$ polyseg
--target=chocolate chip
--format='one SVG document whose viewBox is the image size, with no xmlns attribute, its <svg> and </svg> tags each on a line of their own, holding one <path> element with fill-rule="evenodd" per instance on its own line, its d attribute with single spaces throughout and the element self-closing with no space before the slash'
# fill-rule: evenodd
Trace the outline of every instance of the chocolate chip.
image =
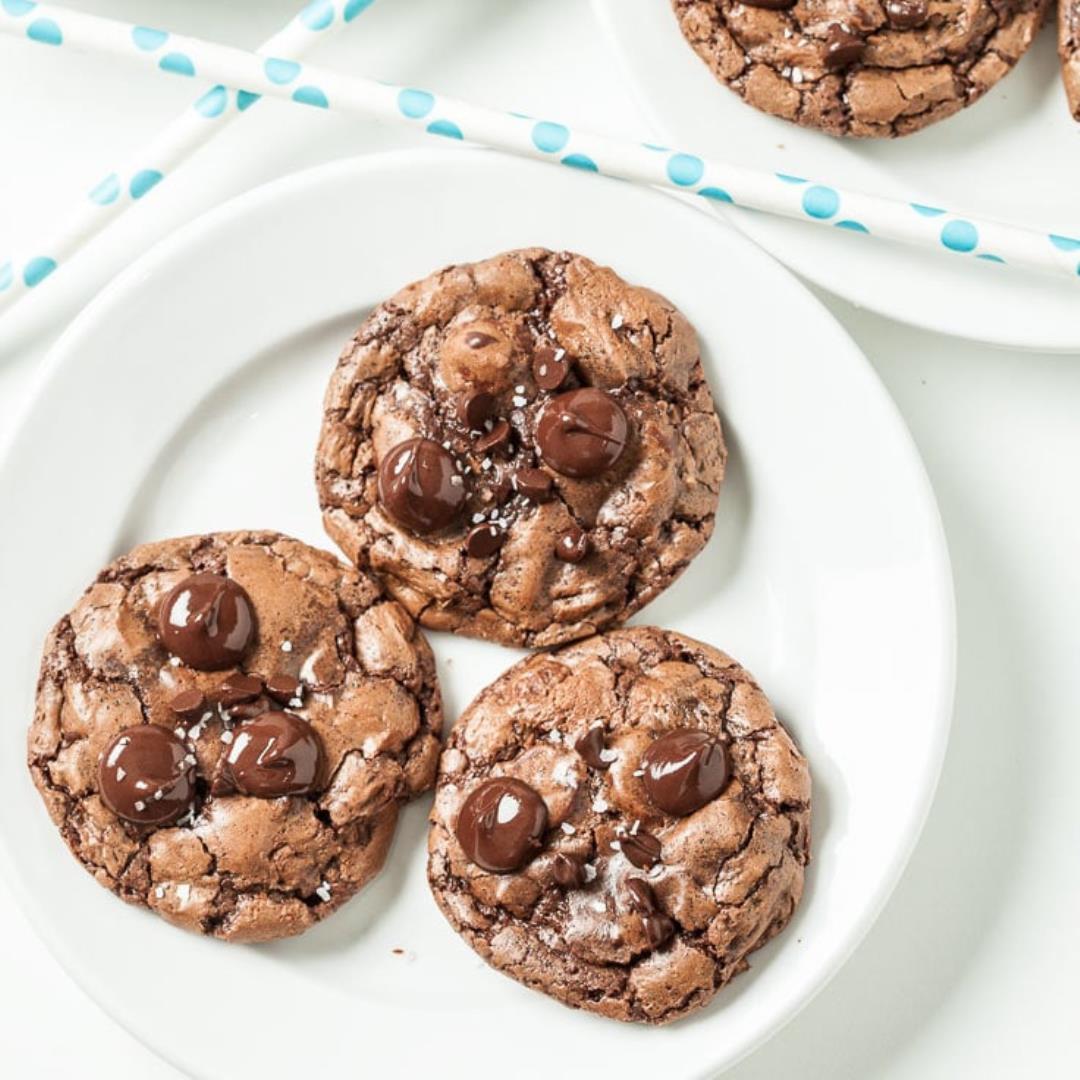
<svg viewBox="0 0 1080 1080">
<path fill-rule="evenodd" d="M 836 71 L 848 68 L 861 60 L 866 48 L 866 43 L 864 39 L 852 33 L 836 22 L 828 27 L 825 38 L 826 50 L 824 62 L 827 69 Z"/>
<path fill-rule="evenodd" d="M 467 858 L 476 865 L 492 873 L 507 873 L 518 869 L 539 851 L 548 820 L 546 804 L 538 793 L 523 781 L 509 777 L 496 777 L 484 781 L 472 790 L 462 805 L 455 827 L 455 834 Z"/>
<path fill-rule="evenodd" d="M 557 472 L 575 478 L 589 478 L 597 476 L 614 466 L 625 450 L 629 426 L 625 412 L 612 395 L 594 386 L 564 392 L 549 401 L 540 415 L 536 436 L 539 452 L 545 463 Z"/>
<path fill-rule="evenodd" d="M 606 734 L 603 724 L 597 724 L 587 730 L 575 743 L 575 750 L 590 767 L 600 770 L 606 770 L 611 764 L 611 760 L 605 760 L 604 753 L 606 746 Z"/>
<path fill-rule="evenodd" d="M 229 715 L 232 720 L 244 720 L 253 718 L 268 711 L 267 703 L 257 700 L 236 705 L 229 708 Z"/>
<path fill-rule="evenodd" d="M 643 915 L 642 920 L 647 940 L 651 948 L 656 949 L 670 939 L 674 932 L 674 925 L 671 919 L 665 914 L 659 912 Z"/>
<path fill-rule="evenodd" d="M 549 501 L 552 495 L 553 481 L 549 474 L 540 469 L 528 467 L 522 467 L 515 472 L 512 481 L 516 491 L 532 502 L 540 504 Z"/>
<path fill-rule="evenodd" d="M 303 696 L 303 685 L 298 679 L 283 673 L 276 673 L 266 682 L 265 689 L 267 694 L 280 704 L 288 704 L 293 700 Z"/>
<path fill-rule="evenodd" d="M 884 7 L 888 24 L 891 28 L 899 30 L 908 30 L 916 28 L 924 24 L 928 18 L 928 6 L 925 0 L 886 0 Z"/>
<path fill-rule="evenodd" d="M 475 449 L 478 454 L 500 451 L 509 446 L 511 431 L 510 425 L 504 418 L 495 422 L 491 430 L 478 438 L 475 444 Z"/>
<path fill-rule="evenodd" d="M 184 719 L 192 719 L 202 714 L 206 706 L 206 697 L 200 690 L 192 688 L 180 692 L 172 698 L 169 704 L 173 713 Z"/>
<path fill-rule="evenodd" d="M 395 446 L 381 462 L 378 474 L 378 494 L 380 503 L 396 521 L 417 533 L 426 534 L 445 528 L 457 520 L 466 500 L 465 488 L 452 455 L 438 443 L 430 439 L 414 438 Z"/>
<path fill-rule="evenodd" d="M 628 904 L 631 910 L 639 914 L 649 914 L 657 911 L 658 907 L 653 889 L 649 883 L 642 878 L 625 878 L 624 887 L 626 891 Z"/>
<path fill-rule="evenodd" d="M 254 609 L 249 596 L 241 586 L 224 575 L 201 573 L 186 578 L 171 590 L 160 607 L 158 617 L 158 635 L 167 649 L 190 667 L 201 670 L 218 670 L 232 666 L 239 662 L 256 638 L 256 621 Z"/>
<path fill-rule="evenodd" d="M 467 535 L 465 542 L 465 548 L 468 555 L 475 558 L 487 558 L 499 550 L 505 541 L 506 537 L 505 531 L 495 525 L 487 524 L 480 524 L 473 528 Z"/>
<path fill-rule="evenodd" d="M 532 361 L 532 370 L 534 379 L 541 390 L 548 391 L 557 390 L 565 380 L 570 371 L 570 363 L 563 349 L 555 349 L 549 346 L 540 346 L 534 354 Z"/>
<path fill-rule="evenodd" d="M 217 695 L 218 700 L 223 707 L 228 708 L 252 701 L 263 692 L 263 683 L 259 678 L 241 673 L 234 673 L 226 678 L 218 688 Z"/>
<path fill-rule="evenodd" d="M 247 795 L 262 798 L 307 794 L 317 789 L 323 756 L 321 743 L 310 723 L 288 712 L 263 712 L 260 716 L 244 724 L 233 732 L 233 738 L 216 778 L 216 793 L 221 794 L 228 787 Z"/>
<path fill-rule="evenodd" d="M 646 870 L 650 869 L 660 861 L 662 848 L 660 841 L 650 833 L 640 831 L 634 835 L 628 834 L 621 837 L 620 846 L 623 853 L 630 862 L 637 868 Z"/>
<path fill-rule="evenodd" d="M 477 391 L 464 396 L 461 400 L 459 407 L 459 418 L 462 424 L 470 430 L 482 430 L 486 421 L 495 415 L 497 405 L 495 397 L 491 393 L 484 391 Z"/>
<path fill-rule="evenodd" d="M 577 524 L 573 524 L 558 535 L 555 545 L 555 556 L 564 562 L 579 563 L 586 557 L 589 549 L 589 542 L 587 534 Z"/>
<path fill-rule="evenodd" d="M 173 732 L 152 723 L 122 729 L 106 746 L 99 762 L 98 781 L 101 798 L 110 809 L 121 818 L 140 825 L 170 825 L 185 815 L 195 797 L 194 761 L 185 745 Z"/>
<path fill-rule="evenodd" d="M 585 883 L 585 873 L 583 861 L 576 856 L 560 853 L 555 856 L 552 865 L 552 873 L 557 884 L 564 889 L 571 889 L 578 888 Z"/>
<path fill-rule="evenodd" d="M 495 343 L 498 339 L 492 335 L 479 331 L 470 331 L 465 335 L 464 340 L 466 346 L 472 349 L 479 349 Z"/>
<path fill-rule="evenodd" d="M 723 746 L 706 732 L 689 729 L 678 729 L 662 735 L 651 744 L 642 757 L 643 782 L 650 800 L 662 811 L 677 816 L 689 815 L 717 797 L 726 785 L 729 775 L 727 756 Z"/>
</svg>

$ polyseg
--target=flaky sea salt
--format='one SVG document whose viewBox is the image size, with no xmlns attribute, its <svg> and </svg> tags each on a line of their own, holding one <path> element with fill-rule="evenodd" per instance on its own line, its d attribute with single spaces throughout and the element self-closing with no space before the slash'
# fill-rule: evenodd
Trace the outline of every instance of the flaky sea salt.
<svg viewBox="0 0 1080 1080">
<path fill-rule="evenodd" d="M 563 822 L 560 827 L 563 832 L 568 835 L 572 835 L 576 833 L 575 827 L 571 824 L 567 822 Z"/>
<path fill-rule="evenodd" d="M 616 313 L 611 320 L 611 328 L 614 330 L 618 330 L 623 326 L 624 322 L 623 316 L 620 313 Z"/>
<path fill-rule="evenodd" d="M 281 651 L 285 653 L 291 653 L 293 648 L 293 644 L 290 640 L 286 640 L 282 642 L 280 647 Z"/>
</svg>

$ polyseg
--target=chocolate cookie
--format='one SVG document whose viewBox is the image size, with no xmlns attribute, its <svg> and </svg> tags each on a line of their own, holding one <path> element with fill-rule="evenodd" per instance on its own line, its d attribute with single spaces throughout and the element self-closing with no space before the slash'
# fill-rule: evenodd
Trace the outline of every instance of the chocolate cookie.
<svg viewBox="0 0 1080 1080">
<path fill-rule="evenodd" d="M 1067 100 L 1070 111 L 1074 119 L 1080 121 L 1080 0 L 1059 0 L 1058 9 L 1058 45 Z"/>
<path fill-rule="evenodd" d="M 529 249 L 443 270 L 407 287 L 374 311 L 344 350 L 328 388 L 315 472 L 326 530 L 354 562 L 371 570 L 423 625 L 517 645 L 544 646 L 576 639 L 624 620 L 670 585 L 710 536 L 727 454 L 691 325 L 669 302 L 578 255 Z"/>
<path fill-rule="evenodd" d="M 338 908 L 379 871 L 387 854 L 401 803 L 433 785 L 442 709 L 431 650 L 409 616 L 368 577 L 306 544 L 269 532 L 233 532 L 145 544 L 107 566 L 46 641 L 28 752 L 31 773 L 51 815 L 72 851 L 97 880 L 127 901 L 148 907 L 176 925 L 233 941 L 261 941 L 298 934 Z"/>
<path fill-rule="evenodd" d="M 908 134 L 946 117 L 977 100 L 1012 68 L 1034 39 L 1046 11 L 1047 0 L 831 0 L 671 0 L 683 34 L 718 79 L 760 110 L 833 135 L 890 137 Z"/>
<path fill-rule="evenodd" d="M 674 632 L 630 627 L 519 662 L 479 695 L 454 726 L 442 756 L 429 837 L 429 880 L 439 907 L 453 926 L 489 964 L 565 1003 L 621 1020 L 665 1023 L 702 1006 L 730 979 L 748 967 L 747 956 L 786 926 L 800 898 L 809 850 L 810 777 L 804 760 L 749 674 L 727 655 Z"/>
</svg>

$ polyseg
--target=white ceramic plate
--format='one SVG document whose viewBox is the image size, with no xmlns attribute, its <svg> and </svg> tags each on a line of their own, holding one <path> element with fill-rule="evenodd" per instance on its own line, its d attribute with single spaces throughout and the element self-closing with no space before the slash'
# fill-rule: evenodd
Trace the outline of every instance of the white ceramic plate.
<svg viewBox="0 0 1080 1080">
<path fill-rule="evenodd" d="M 760 113 L 718 82 L 682 37 L 669 0 L 593 0 L 595 9 L 620 52 L 642 104 L 664 141 L 697 154 L 960 212 L 966 211 L 1080 237 L 1080 207 L 1075 180 L 1080 173 L 1080 127 L 1070 119 L 1064 100 L 1052 31 L 1045 31 L 1017 67 L 980 102 L 919 133 L 892 141 L 836 139 Z M 723 207 L 715 209 L 783 262 L 810 280 L 866 308 L 916 326 L 1006 346 L 1047 350 L 1080 351 L 1080 283 L 1016 271 L 969 257 L 934 255 L 840 230 Z"/>
<path fill-rule="evenodd" d="M 788 274 L 737 234 L 675 200 L 620 183 L 484 154 L 422 152 L 367 158 L 298 175 L 229 204 L 155 248 L 84 312 L 50 356 L 41 386 L 0 471 L 0 500 L 7 524 L 0 573 L 0 677 L 9 701 L 0 749 L 0 827 L 16 888 L 47 941 L 90 994 L 155 1049 L 194 1075 L 225 1079 L 341 1075 L 484 1077 L 659 1075 L 676 1079 L 709 1076 L 766 1037 L 822 986 L 869 927 L 907 860 L 930 800 L 944 749 L 951 706 L 953 631 L 950 578 L 936 507 L 910 438 L 869 366 L 837 324 Z M 385 873 L 361 897 L 303 938 L 264 947 L 228 946 L 182 933 L 100 889 L 65 851 L 28 780 L 22 754 L 41 639 L 102 563 L 140 540 L 201 530 L 273 526 L 323 545 L 311 475 L 323 387 L 342 343 L 370 306 L 434 267 L 529 243 L 576 248 L 671 296 L 698 327 L 729 435 L 733 460 L 715 538 L 678 584 L 646 611 L 646 618 L 726 647 L 755 671 L 810 759 L 815 783 L 815 856 L 804 901 L 793 923 L 709 1009 L 667 1030 L 636 1029 L 571 1011 L 485 968 L 439 916 L 424 879 L 424 802 L 406 812 Z M 449 717 L 517 657 L 509 649 L 435 635 Z M 778 304 L 793 322 L 772 317 Z"/>
</svg>

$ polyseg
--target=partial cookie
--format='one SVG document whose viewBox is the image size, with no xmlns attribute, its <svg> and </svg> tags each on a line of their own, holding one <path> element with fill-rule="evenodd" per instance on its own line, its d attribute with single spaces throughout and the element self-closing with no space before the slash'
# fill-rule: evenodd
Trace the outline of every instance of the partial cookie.
<svg viewBox="0 0 1080 1080">
<path fill-rule="evenodd" d="M 298 934 L 338 908 L 378 872 L 386 857 L 401 804 L 433 785 L 439 745 L 441 707 L 432 652 L 408 615 L 371 580 L 328 554 L 273 532 L 233 532 L 144 544 L 107 566 L 47 639 L 27 752 L 33 779 L 71 851 L 104 887 L 184 928 L 234 941 L 261 941 Z"/>
<path fill-rule="evenodd" d="M 1068 105 L 1073 118 L 1080 121 L 1080 0 L 1059 0 L 1058 9 L 1058 31 L 1059 53 Z"/>
<path fill-rule="evenodd" d="M 807 765 L 752 677 L 725 653 L 680 635 L 648 627 L 615 631 L 515 665 L 477 697 L 453 728 L 442 756 L 429 837 L 429 880 L 437 902 L 450 923 L 490 965 L 569 1005 L 627 1021 L 666 1023 L 699 1008 L 748 965 L 747 956 L 785 927 L 801 897 L 809 850 L 810 780 Z"/>
<path fill-rule="evenodd" d="M 1046 10 L 1046 0 L 745 0 L 671 0 L 683 34 L 718 79 L 760 110 L 837 136 L 890 137 L 908 134 L 946 117 L 973 103 L 1009 71 L 1034 40 Z"/>
<path fill-rule="evenodd" d="M 451 630 L 514 645 L 545 646 L 576 639 L 621 622 L 665 589 L 701 550 L 711 533 L 727 453 L 690 324 L 669 302 L 578 255 L 536 249 L 510 252 L 478 263 L 447 268 L 402 290 L 372 313 L 343 352 L 328 388 L 315 470 L 326 529 L 352 560 L 379 575 L 390 593 L 428 628 Z"/>
</svg>

